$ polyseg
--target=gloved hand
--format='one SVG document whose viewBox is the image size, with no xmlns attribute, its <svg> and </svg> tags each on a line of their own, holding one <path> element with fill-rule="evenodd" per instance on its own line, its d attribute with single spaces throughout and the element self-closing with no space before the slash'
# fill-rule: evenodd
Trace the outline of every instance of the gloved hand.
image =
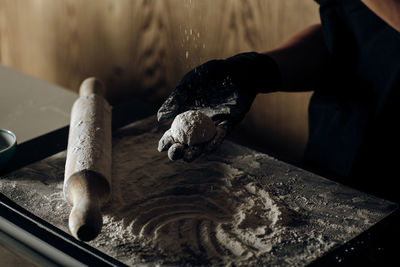
<svg viewBox="0 0 400 267">
<path fill-rule="evenodd" d="M 178 84 L 171 94 L 158 111 L 158 122 L 166 121 L 187 110 L 198 110 L 204 113 L 212 119 L 217 127 L 217 134 L 212 140 L 204 144 L 189 146 L 175 142 L 167 133 L 160 139 L 158 150 L 163 151 L 169 149 L 168 155 L 171 160 L 182 158 L 187 161 L 191 161 L 204 152 L 212 151 L 221 143 L 226 135 L 232 128 L 235 125 L 241 121 L 249 110 L 256 95 L 261 92 L 269 92 L 277 90 L 280 86 L 281 81 L 280 74 L 277 64 L 269 56 L 253 52 L 249 52 L 236 55 L 232 57 L 222 60 L 211 60 L 197 67 L 186 74 Z"/>
</svg>

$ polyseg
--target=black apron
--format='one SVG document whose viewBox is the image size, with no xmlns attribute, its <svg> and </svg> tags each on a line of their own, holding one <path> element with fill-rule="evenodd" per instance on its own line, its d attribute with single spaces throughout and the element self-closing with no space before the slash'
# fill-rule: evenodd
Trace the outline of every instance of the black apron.
<svg viewBox="0 0 400 267">
<path fill-rule="evenodd" d="M 336 174 L 340 181 L 363 190 L 385 198 L 399 200 L 397 190 L 392 190 L 400 174 L 397 170 L 399 147 L 399 119 L 398 114 L 400 83 L 400 33 L 382 20 L 359 0 L 319 0 L 321 21 L 325 40 L 333 59 L 333 67 L 325 86 L 315 91 L 311 99 L 309 109 L 309 138 L 305 154 L 305 163 L 311 167 Z"/>
</svg>

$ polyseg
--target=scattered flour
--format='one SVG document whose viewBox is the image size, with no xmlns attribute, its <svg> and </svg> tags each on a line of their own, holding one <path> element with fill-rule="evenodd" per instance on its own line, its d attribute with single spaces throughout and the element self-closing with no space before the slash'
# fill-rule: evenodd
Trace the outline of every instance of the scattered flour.
<svg viewBox="0 0 400 267">
<path fill-rule="evenodd" d="M 114 144 L 113 170 L 114 198 L 109 209 L 113 217 L 122 219 L 133 240 L 147 249 L 152 248 L 155 254 L 164 255 L 171 262 L 178 262 L 183 259 L 193 265 L 238 263 L 254 259 L 269 252 L 283 228 L 278 222 L 281 214 L 280 208 L 265 190 L 255 182 L 244 178 L 247 174 L 222 162 L 201 160 L 194 164 L 179 162 L 172 164 L 157 152 L 150 152 L 148 148 L 157 137 L 149 132 L 134 138 L 124 139 Z M 131 157 L 133 150 L 137 156 Z"/>
<path fill-rule="evenodd" d="M 241 266 L 305 266 L 334 247 L 343 244 L 375 223 L 397 208 L 394 204 L 362 193 L 276 160 L 266 155 L 226 141 L 219 150 L 190 164 L 182 161 L 172 162 L 154 149 L 154 145 L 167 127 L 158 125 L 154 117 L 130 125 L 114 133 L 113 146 L 112 189 L 110 202 L 103 209 L 104 226 L 99 236 L 88 244 L 127 264 L 134 266 L 212 266 L 216 265 Z M 67 232 L 68 218 L 71 208 L 63 198 L 62 191 L 66 151 L 64 151 L 12 173 L 0 179 L 0 191 L 33 213 Z"/>
<path fill-rule="evenodd" d="M 203 113 L 199 111 L 190 110 L 176 116 L 171 126 L 170 131 L 171 136 L 174 140 L 174 141 L 182 144 L 186 144 L 190 146 L 206 142 L 210 140 L 215 136 L 216 132 L 216 128 L 214 123 L 208 116 Z"/>
</svg>

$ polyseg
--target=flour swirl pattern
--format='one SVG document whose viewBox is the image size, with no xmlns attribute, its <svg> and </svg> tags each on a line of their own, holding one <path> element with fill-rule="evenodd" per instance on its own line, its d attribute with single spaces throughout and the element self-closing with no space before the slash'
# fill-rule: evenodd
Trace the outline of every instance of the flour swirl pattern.
<svg viewBox="0 0 400 267">
<path fill-rule="evenodd" d="M 281 226 L 277 223 L 281 212 L 276 202 L 259 185 L 245 178 L 242 172 L 221 161 L 201 159 L 193 163 L 177 162 L 170 162 L 164 155 L 157 152 L 149 153 L 148 144 L 143 140 L 153 140 L 145 134 L 128 140 L 122 139 L 114 145 L 113 180 L 114 185 L 112 206 L 108 208 L 114 217 L 123 221 L 135 241 L 139 241 L 142 246 L 156 250 L 163 257 L 172 260 L 178 256 L 186 262 L 205 264 L 247 260 L 258 256 L 271 250 L 271 239 L 276 238 Z M 129 155 L 135 152 L 135 158 Z"/>
</svg>

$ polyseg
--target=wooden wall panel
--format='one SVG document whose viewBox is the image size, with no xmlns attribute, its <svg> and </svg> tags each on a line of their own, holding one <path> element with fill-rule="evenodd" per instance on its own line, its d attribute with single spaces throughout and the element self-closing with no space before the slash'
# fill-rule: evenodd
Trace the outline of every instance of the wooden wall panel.
<svg viewBox="0 0 400 267">
<path fill-rule="evenodd" d="M 38 78 L 57 84 L 77 92 L 80 83 L 85 77 L 95 75 L 106 81 L 109 87 L 108 96 L 114 102 L 131 97 L 142 97 L 158 105 L 168 94 L 184 73 L 205 61 L 214 58 L 224 58 L 239 52 L 255 50 L 264 51 L 272 48 L 303 27 L 319 21 L 317 6 L 312 0 L 117 0 L 0 0 L 0 62 Z M 307 135 L 306 109 L 310 94 L 301 94 L 279 93 L 258 97 L 250 113 L 243 124 L 244 132 L 257 132 L 256 138 L 258 143 L 271 147 L 271 144 L 277 144 L 281 152 L 299 157 L 304 146 Z M 262 128 L 258 131 L 253 131 L 254 127 Z"/>
</svg>

